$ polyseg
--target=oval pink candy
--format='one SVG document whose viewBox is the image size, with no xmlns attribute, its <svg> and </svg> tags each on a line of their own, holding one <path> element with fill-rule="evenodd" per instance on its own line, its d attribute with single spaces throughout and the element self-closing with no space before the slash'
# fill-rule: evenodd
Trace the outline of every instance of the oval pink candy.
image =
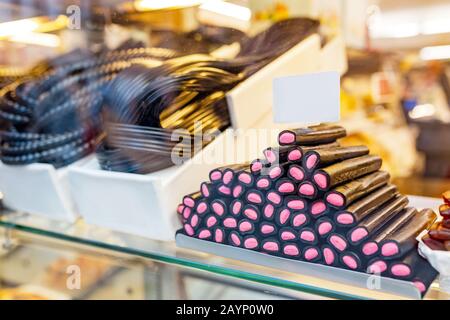
<svg viewBox="0 0 450 320">
<path fill-rule="evenodd" d="M 300 238 L 305 241 L 312 242 L 315 240 L 315 236 L 313 232 L 309 231 L 302 231 L 300 235 Z"/>
<path fill-rule="evenodd" d="M 262 199 L 260 195 L 256 193 L 252 192 L 248 194 L 247 198 L 250 202 L 259 204 L 262 203 Z"/>
<path fill-rule="evenodd" d="M 247 221 L 242 221 L 244 222 L 241 222 L 239 226 L 239 230 L 242 232 L 246 232 L 251 230 L 252 229 L 252 225 L 251 223 Z"/>
<path fill-rule="evenodd" d="M 241 242 L 238 236 L 234 234 L 231 234 L 231 239 L 236 246 L 238 246 L 242 243 Z"/>
<path fill-rule="evenodd" d="M 288 219 L 289 219 L 290 215 L 290 211 L 287 209 L 283 209 L 280 213 L 280 220 L 281 224 L 285 224 Z"/>
<path fill-rule="evenodd" d="M 270 218 L 272 217 L 274 212 L 274 208 L 273 205 L 269 204 L 267 204 L 264 209 L 264 213 L 265 217 Z"/>
<path fill-rule="evenodd" d="M 327 207 L 326 206 L 322 201 L 318 201 L 313 204 L 311 208 L 311 213 L 314 215 L 318 215 L 324 212 L 325 211 Z"/>
<path fill-rule="evenodd" d="M 318 251 L 314 248 L 310 248 L 305 251 L 305 259 L 310 260 L 311 260 L 315 259 L 318 255 Z"/>
<path fill-rule="evenodd" d="M 274 242 L 269 241 L 265 243 L 264 242 L 263 248 L 268 251 L 278 251 L 279 249 L 278 244 Z"/>
<path fill-rule="evenodd" d="M 207 204 L 203 202 L 201 202 L 197 207 L 197 211 L 199 214 L 203 214 L 207 209 Z"/>
<path fill-rule="evenodd" d="M 269 225 L 263 225 L 261 228 L 261 232 L 264 234 L 268 234 L 273 232 L 274 231 L 274 227 Z"/>
<path fill-rule="evenodd" d="M 253 220 L 257 220 L 258 216 L 256 211 L 252 209 L 248 208 L 244 210 L 244 214 L 250 219 Z"/>
<path fill-rule="evenodd" d="M 261 178 L 263 179 L 258 180 L 257 185 L 257 187 L 262 188 L 267 188 L 269 185 L 269 180 L 265 178 Z"/>
<path fill-rule="evenodd" d="M 218 229 L 215 232 L 215 241 L 219 243 L 223 242 L 223 234 L 222 230 Z"/>
<path fill-rule="evenodd" d="M 211 232 L 208 230 L 204 230 L 199 233 L 199 237 L 200 239 L 204 239 L 209 237 L 211 236 Z"/>
<path fill-rule="evenodd" d="M 212 206 L 215 213 L 220 216 L 224 214 L 224 209 L 222 205 L 218 203 L 213 203 Z"/>
<path fill-rule="evenodd" d="M 315 191 L 314 187 L 311 184 L 307 183 L 303 183 L 299 188 L 299 192 L 304 195 L 309 196 L 310 196 L 314 195 Z"/>
<path fill-rule="evenodd" d="M 281 201 L 281 197 L 277 194 L 273 192 L 270 192 L 267 196 L 268 199 L 272 202 L 276 204 L 279 204 Z"/>
<path fill-rule="evenodd" d="M 244 246 L 249 249 L 253 249 L 257 247 L 258 245 L 258 241 L 254 238 L 249 238 L 244 241 Z"/>
<path fill-rule="evenodd" d="M 307 220 L 306 215 L 302 214 L 297 214 L 293 219 L 293 223 L 294 227 L 298 227 L 304 224 Z"/>
<path fill-rule="evenodd" d="M 236 219 L 232 218 L 226 218 L 223 222 L 224 226 L 225 226 L 229 228 L 235 228 L 237 225 Z"/>
<path fill-rule="evenodd" d="M 344 263 L 351 269 L 357 269 L 358 264 L 354 258 L 350 256 L 345 256 L 342 258 Z"/>
<path fill-rule="evenodd" d="M 303 200 L 292 200 L 288 202 L 287 206 L 292 209 L 295 210 L 303 210 L 305 205 Z"/>
<path fill-rule="evenodd" d="M 304 175 L 303 171 L 296 167 L 291 167 L 289 170 L 290 175 L 296 180 L 298 181 L 302 181 L 304 179 Z"/>
<path fill-rule="evenodd" d="M 292 161 L 296 161 L 300 159 L 301 159 L 302 155 L 300 151 L 298 150 L 295 150 L 291 151 L 288 155 L 288 160 Z"/>
<path fill-rule="evenodd" d="M 282 240 L 287 241 L 295 239 L 295 235 L 291 232 L 287 231 L 283 231 L 285 232 L 282 232 L 281 236 Z"/>
</svg>

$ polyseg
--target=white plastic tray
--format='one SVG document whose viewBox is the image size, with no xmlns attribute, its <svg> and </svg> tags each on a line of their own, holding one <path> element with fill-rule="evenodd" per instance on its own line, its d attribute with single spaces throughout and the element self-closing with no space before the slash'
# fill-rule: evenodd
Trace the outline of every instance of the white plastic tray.
<svg viewBox="0 0 450 320">
<path fill-rule="evenodd" d="M 56 169 L 51 165 L 38 163 L 22 166 L 16 166 L 6 165 L 0 162 L 0 189 L 4 196 L 4 202 L 5 206 L 13 210 L 22 211 L 47 217 L 56 220 L 71 222 L 75 221 L 78 216 L 75 205 L 70 194 L 68 178 L 68 173 L 69 167 L 60 169 Z M 82 159 L 71 166 L 78 166 L 83 164 L 88 159 Z"/>
</svg>

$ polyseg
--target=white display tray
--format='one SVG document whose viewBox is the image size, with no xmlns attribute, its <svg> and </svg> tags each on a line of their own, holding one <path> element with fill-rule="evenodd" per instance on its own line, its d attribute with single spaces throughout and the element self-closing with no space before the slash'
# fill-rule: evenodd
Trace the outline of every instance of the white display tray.
<svg viewBox="0 0 450 320">
<path fill-rule="evenodd" d="M 260 265 L 271 268 L 318 278 L 353 286 L 365 289 L 369 289 L 368 284 L 374 276 L 369 274 L 324 265 L 289 259 L 275 256 L 250 250 L 198 239 L 181 234 L 176 234 L 176 241 L 177 246 L 184 248 L 216 255 L 249 263 Z M 418 299 L 422 299 L 419 290 L 410 282 L 383 277 L 377 278 L 377 289 L 370 289 L 385 293 L 392 294 L 407 298 Z"/>
</svg>

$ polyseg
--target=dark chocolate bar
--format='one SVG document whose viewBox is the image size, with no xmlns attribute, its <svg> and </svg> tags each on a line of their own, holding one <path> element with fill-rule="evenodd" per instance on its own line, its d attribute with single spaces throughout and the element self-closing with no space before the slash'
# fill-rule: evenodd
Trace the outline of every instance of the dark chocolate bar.
<svg viewBox="0 0 450 320">
<path fill-rule="evenodd" d="M 315 224 L 315 230 L 319 236 L 323 238 L 328 236 L 331 232 L 334 232 L 336 228 L 334 223 L 330 218 L 326 217 L 321 217 L 323 218 L 318 219 Z"/>
<path fill-rule="evenodd" d="M 278 137 L 278 141 L 280 145 L 316 145 L 320 144 L 333 142 L 338 139 L 346 136 L 346 132 L 344 128 L 336 125 L 321 124 L 319 125 L 311 126 L 307 128 L 302 128 L 289 130 L 285 130 L 280 133 Z"/>
<path fill-rule="evenodd" d="M 309 213 L 315 218 L 317 218 L 327 214 L 329 211 L 329 209 L 326 203 L 322 200 L 317 200 L 313 202 L 312 202 L 309 208 Z"/>
<path fill-rule="evenodd" d="M 304 169 L 299 165 L 295 164 L 291 164 L 288 169 L 287 176 L 291 179 L 296 182 L 302 182 L 305 178 L 306 177 Z"/>
<path fill-rule="evenodd" d="M 360 258 L 357 254 L 353 252 L 347 251 L 348 252 L 343 252 L 339 254 L 339 259 L 343 267 L 352 270 L 357 270 L 361 268 L 362 266 L 362 262 Z"/>
<path fill-rule="evenodd" d="M 272 180 L 270 179 L 266 176 L 261 176 L 256 179 L 256 188 L 260 190 L 268 190 L 271 188 L 272 184 Z"/>
<path fill-rule="evenodd" d="M 294 212 L 291 216 L 291 218 L 290 225 L 295 228 L 301 228 L 309 224 L 309 217 L 304 213 L 298 213 Z"/>
<path fill-rule="evenodd" d="M 308 246 L 304 248 L 303 253 L 303 258 L 308 262 L 312 262 L 317 263 L 321 261 L 322 260 L 322 256 L 321 252 L 319 248 L 315 246 Z"/>
<path fill-rule="evenodd" d="M 261 222 L 263 223 L 259 224 L 259 234 L 264 237 L 268 237 L 274 235 L 278 233 L 278 228 L 275 224 L 268 222 Z"/>
<path fill-rule="evenodd" d="M 275 185 L 275 190 L 279 191 L 277 192 L 284 195 L 292 194 L 294 194 L 297 192 L 295 184 L 289 179 L 287 178 L 283 178 L 279 180 L 278 180 Z"/>
<path fill-rule="evenodd" d="M 422 258 L 416 250 L 411 250 L 405 257 L 399 261 L 394 262 L 389 265 L 388 271 L 389 275 L 395 278 L 407 280 L 405 279 L 411 279 L 416 272 L 415 269 L 418 264 L 420 264 L 420 260 L 426 260 Z"/>
<path fill-rule="evenodd" d="M 422 231 L 431 227 L 437 218 L 436 213 L 430 209 L 426 209 L 419 212 L 401 228 L 387 237 L 380 245 L 381 249 L 381 255 L 386 258 L 395 258 L 403 255 L 413 249 L 417 244 L 416 238 Z"/>
<path fill-rule="evenodd" d="M 281 242 L 294 241 L 298 239 L 298 235 L 296 231 L 293 229 L 288 227 L 284 227 L 279 230 L 278 236 Z"/>
<path fill-rule="evenodd" d="M 338 266 L 339 264 L 339 257 L 335 250 L 329 245 L 323 245 L 321 249 L 322 253 L 323 259 L 326 265 L 331 266 Z"/>
<path fill-rule="evenodd" d="M 253 234 L 257 231 L 255 229 L 255 225 L 252 220 L 247 219 L 244 219 L 240 220 L 237 227 L 241 235 Z"/>
<path fill-rule="evenodd" d="M 275 238 L 267 238 L 262 241 L 262 246 L 261 244 L 262 251 L 270 253 L 275 255 L 280 252 L 281 246 L 279 241 Z"/>
<path fill-rule="evenodd" d="M 303 156 L 302 163 L 303 168 L 308 172 L 311 172 L 317 168 L 321 167 L 345 160 L 362 156 L 369 154 L 369 149 L 365 146 L 353 146 L 349 147 L 341 147 L 322 149 L 318 149 L 311 151 L 309 151 Z"/>
<path fill-rule="evenodd" d="M 416 271 L 414 275 L 412 280 L 413 284 L 417 287 L 421 294 L 424 296 L 431 285 L 436 278 L 438 274 L 438 272 L 426 261 L 421 260 L 419 264 L 415 267 Z"/>
<path fill-rule="evenodd" d="M 277 225 L 281 227 L 286 226 L 289 224 L 292 214 L 291 210 L 288 208 L 283 206 L 278 209 L 275 214 L 275 221 Z"/>
<path fill-rule="evenodd" d="M 282 252 L 285 257 L 288 258 L 292 259 L 293 258 L 297 258 L 301 256 L 301 252 L 300 248 L 298 244 L 294 242 L 284 242 L 283 245 Z"/>
<path fill-rule="evenodd" d="M 308 227 L 304 227 L 299 230 L 299 238 L 302 243 L 310 245 L 316 245 L 318 242 L 318 237 L 316 233 L 313 229 Z"/>
<path fill-rule="evenodd" d="M 345 237 L 337 233 L 332 232 L 330 235 L 327 239 L 327 243 L 331 245 L 333 248 L 339 252 L 343 252 L 347 250 L 349 247 L 349 243 Z"/>
<path fill-rule="evenodd" d="M 408 204 L 408 198 L 404 196 L 398 196 L 384 205 L 380 209 L 373 212 L 369 216 L 348 232 L 347 239 L 351 244 L 356 245 L 360 244 L 364 240 L 365 240 L 372 234 L 378 231 L 385 225 Z"/>
<path fill-rule="evenodd" d="M 245 204 L 243 211 L 243 215 L 253 222 L 257 222 L 259 221 L 261 217 L 261 213 L 259 208 L 258 207 L 253 205 L 247 204 L 246 206 Z"/>
<path fill-rule="evenodd" d="M 222 217 L 224 217 L 227 213 L 228 211 L 227 204 L 224 200 L 220 199 L 216 199 L 211 202 L 211 206 L 212 212 L 214 212 L 217 216 Z"/>
<path fill-rule="evenodd" d="M 298 196 L 286 196 L 283 201 L 284 205 L 290 209 L 294 211 L 303 211 L 306 209 L 307 205 L 307 204 L 306 200 Z"/>
<path fill-rule="evenodd" d="M 303 197 L 310 199 L 314 199 L 317 197 L 318 191 L 314 184 L 308 181 L 303 181 L 305 182 L 300 183 L 298 187 L 298 194 L 302 196 Z"/>
<path fill-rule="evenodd" d="M 191 208 L 194 208 L 196 204 L 196 201 L 202 197 L 202 193 L 200 192 L 197 192 L 184 196 L 183 200 L 183 204 Z"/>
<path fill-rule="evenodd" d="M 261 205 L 264 201 L 264 194 L 260 191 L 252 189 L 246 193 L 245 199 L 252 204 Z"/>
<path fill-rule="evenodd" d="M 252 235 L 248 235 L 250 236 L 245 236 L 243 240 L 243 247 L 247 249 L 254 250 L 258 250 L 260 247 L 260 240 L 256 237 Z"/>
<path fill-rule="evenodd" d="M 355 202 L 346 208 L 346 210 L 344 211 L 337 212 L 334 217 L 335 221 L 339 227 L 351 227 L 357 224 L 372 213 L 375 210 L 388 201 L 396 196 L 397 192 L 397 188 L 392 185 L 388 185 L 377 190 L 371 193 L 367 196 Z"/>
<path fill-rule="evenodd" d="M 346 183 L 337 187 L 333 190 L 329 191 L 325 196 L 327 203 L 332 206 L 339 209 L 345 207 L 349 205 L 355 201 L 369 194 L 373 191 L 385 185 L 389 182 L 390 176 L 387 172 L 381 171 L 377 171 Z"/>
<path fill-rule="evenodd" d="M 329 191 L 329 189 L 339 184 L 358 178 L 362 176 L 379 170 L 382 164 L 381 158 L 377 156 L 368 155 L 346 160 L 318 170 L 314 171 L 313 176 L 313 180 L 319 189 L 325 191 Z"/>
<path fill-rule="evenodd" d="M 241 215 L 244 204 L 243 204 L 242 200 L 238 199 L 234 199 L 230 204 L 229 210 L 230 214 L 236 217 L 240 216 Z"/>
<path fill-rule="evenodd" d="M 253 175 L 249 169 L 244 169 L 237 172 L 237 180 L 238 182 L 246 187 L 250 187 L 253 186 L 255 179 Z"/>
</svg>

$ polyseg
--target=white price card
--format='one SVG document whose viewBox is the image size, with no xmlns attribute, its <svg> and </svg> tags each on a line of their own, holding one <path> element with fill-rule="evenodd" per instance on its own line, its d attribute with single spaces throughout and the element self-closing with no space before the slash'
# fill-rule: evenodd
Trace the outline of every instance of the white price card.
<svg viewBox="0 0 450 320">
<path fill-rule="evenodd" d="M 275 123 L 308 123 L 331 122 L 339 121 L 340 115 L 340 77 L 339 72 L 325 72 L 305 74 L 296 76 L 290 76 L 275 78 L 273 84 L 273 115 Z"/>
</svg>

